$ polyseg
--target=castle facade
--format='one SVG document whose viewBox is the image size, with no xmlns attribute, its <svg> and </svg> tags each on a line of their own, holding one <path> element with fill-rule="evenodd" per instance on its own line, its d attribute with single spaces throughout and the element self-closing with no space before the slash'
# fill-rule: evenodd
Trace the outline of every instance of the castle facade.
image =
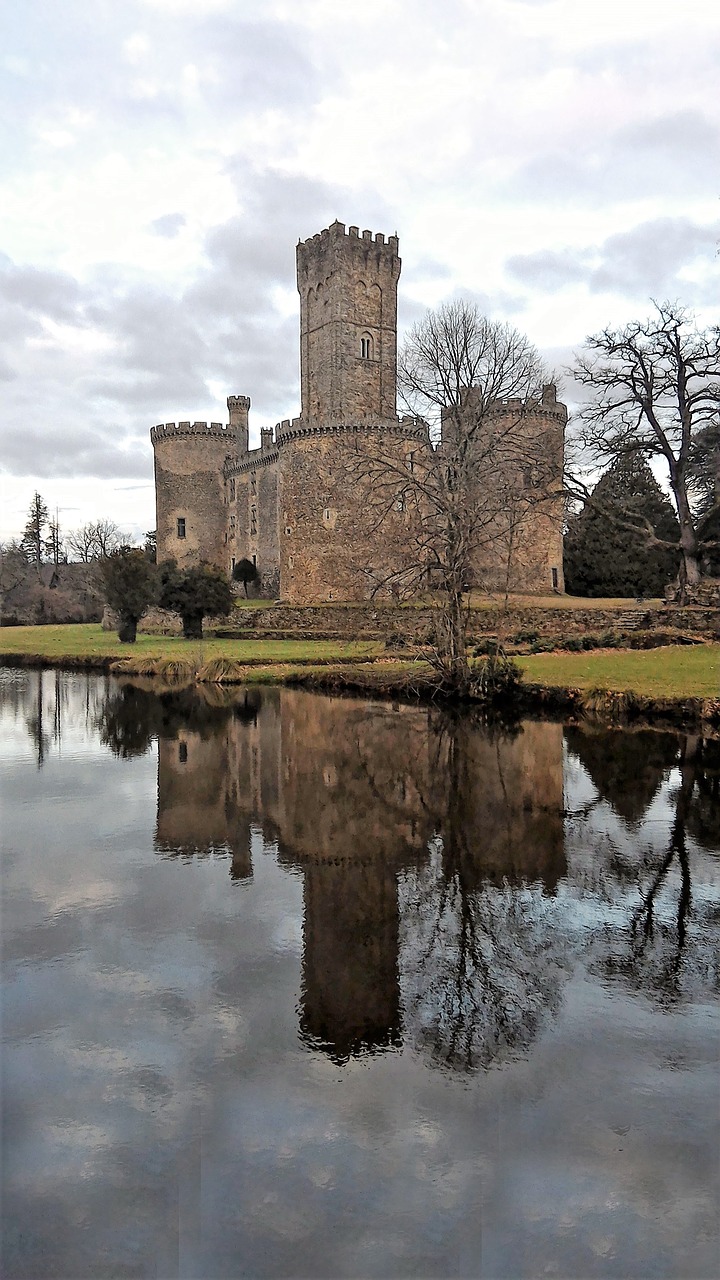
<svg viewBox="0 0 720 1280">
<path fill-rule="evenodd" d="M 260 448 L 249 449 L 249 397 L 234 394 L 227 399 L 229 423 L 185 422 L 159 424 L 150 430 L 154 453 L 158 562 L 174 558 L 182 568 L 206 560 L 229 572 L 243 558 L 256 564 L 264 593 L 293 603 L 368 599 L 394 593 L 394 580 L 411 560 L 412 518 L 398 480 L 398 496 L 384 504 L 381 520 L 368 487 L 378 475 L 378 458 L 389 459 L 388 479 L 410 473 L 419 451 L 432 449 L 427 424 L 396 413 L 397 289 L 401 266 L 397 239 L 337 223 L 297 245 L 297 283 L 300 296 L 301 414 L 272 428 L 262 428 Z M 476 565 L 473 580 L 482 588 L 542 593 L 563 590 L 561 472 L 566 411 L 549 385 L 538 400 L 500 402 L 494 412 L 498 430 L 511 419 L 552 458 L 556 483 L 547 486 L 543 502 L 528 504 L 525 518 L 513 521 L 512 554 L 499 550 Z M 357 457 L 375 461 L 362 478 Z"/>
</svg>

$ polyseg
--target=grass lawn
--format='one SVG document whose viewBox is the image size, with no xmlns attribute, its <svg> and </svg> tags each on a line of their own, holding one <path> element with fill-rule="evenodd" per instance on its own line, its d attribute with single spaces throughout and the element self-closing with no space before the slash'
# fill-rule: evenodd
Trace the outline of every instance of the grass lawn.
<svg viewBox="0 0 720 1280">
<path fill-rule="evenodd" d="M 659 698 L 720 697 L 720 644 L 704 646 L 674 646 L 645 651 L 598 651 L 581 654 L 552 653 L 528 656 L 517 659 L 527 680 L 534 683 L 583 689 L 603 688 L 615 691 L 631 690 L 643 696 Z"/>
<path fill-rule="evenodd" d="M 64 657 L 75 659 L 104 657 L 133 658 L 163 658 L 200 660 L 205 661 L 222 656 L 239 662 L 264 660 L 270 663 L 313 659 L 369 657 L 382 652 L 385 647 L 377 641 L 293 640 L 219 640 L 187 641 L 181 638 L 139 634 L 135 644 L 120 644 L 116 632 L 104 632 L 98 623 L 0 628 L 0 655 L 34 655 L 57 663 Z"/>
</svg>

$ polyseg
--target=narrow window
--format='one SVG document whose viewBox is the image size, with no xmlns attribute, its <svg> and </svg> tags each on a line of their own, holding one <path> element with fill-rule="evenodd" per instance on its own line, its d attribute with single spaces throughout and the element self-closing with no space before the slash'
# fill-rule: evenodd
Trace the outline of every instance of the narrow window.
<svg viewBox="0 0 720 1280">
<path fill-rule="evenodd" d="M 253 497 L 256 493 L 257 486 L 256 475 L 255 473 L 251 473 L 250 486 L 250 490 Z"/>
<path fill-rule="evenodd" d="M 236 484 L 235 479 L 230 479 L 230 499 L 235 501 L 236 495 Z"/>
<path fill-rule="evenodd" d="M 414 472 L 415 466 L 414 460 L 415 456 L 415 452 L 411 450 L 407 456 L 407 468 L 411 474 Z"/>
<path fill-rule="evenodd" d="M 187 743 L 180 741 L 178 748 L 178 759 L 181 764 L 187 763 L 188 753 Z"/>
<path fill-rule="evenodd" d="M 360 344 L 361 350 L 361 358 L 369 360 L 372 359 L 373 353 L 373 341 L 371 336 L 367 334 L 361 336 Z"/>
<path fill-rule="evenodd" d="M 330 520 L 330 510 L 326 508 L 323 512 L 323 518 L 326 522 Z"/>
<path fill-rule="evenodd" d="M 251 511 L 251 535 L 257 535 L 257 525 L 256 508 L 252 506 Z"/>
<path fill-rule="evenodd" d="M 256 554 L 253 554 L 252 558 L 252 562 L 255 567 L 256 565 Z"/>
<path fill-rule="evenodd" d="M 177 537 L 180 539 L 184 539 L 186 536 L 186 520 L 183 516 L 177 519 Z"/>
<path fill-rule="evenodd" d="M 234 570 L 236 562 L 236 558 L 233 556 L 231 559 L 231 572 Z"/>
<path fill-rule="evenodd" d="M 558 570 L 556 567 L 552 567 L 551 571 L 552 579 L 552 587 L 554 591 L 558 591 L 559 587 L 559 583 Z"/>
<path fill-rule="evenodd" d="M 287 561 L 289 569 L 293 569 L 294 565 L 294 560 L 292 556 L 289 556 Z"/>
<path fill-rule="evenodd" d="M 401 512 L 405 511 L 405 500 L 403 495 L 399 495 L 395 501 L 395 507 L 396 511 Z"/>
</svg>

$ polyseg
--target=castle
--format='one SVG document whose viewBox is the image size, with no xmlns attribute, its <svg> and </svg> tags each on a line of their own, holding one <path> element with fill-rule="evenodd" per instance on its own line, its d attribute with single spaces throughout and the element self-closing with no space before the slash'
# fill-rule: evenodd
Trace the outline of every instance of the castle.
<svg viewBox="0 0 720 1280">
<path fill-rule="evenodd" d="M 397 289 L 401 266 L 397 238 L 336 223 L 297 246 L 297 284 L 300 296 L 301 416 L 261 430 L 261 447 L 249 449 L 249 397 L 228 396 L 229 423 L 163 423 L 151 429 L 155 469 L 158 561 L 174 558 L 182 568 L 206 560 L 230 572 L 242 558 L 255 563 L 264 595 L 277 595 L 290 603 L 369 599 L 389 594 L 394 576 L 408 560 L 411 516 L 401 495 L 388 503 L 382 522 L 368 516 L 370 479 L 348 469 L 348 443 L 371 459 L 380 455 L 397 459 L 397 474 L 412 467 L 419 450 L 432 450 L 427 423 L 396 413 Z M 483 588 L 531 592 L 562 591 L 562 506 L 560 483 L 566 411 L 549 385 L 540 399 L 500 401 L 494 411 L 497 431 L 508 421 L 519 422 L 528 440 L 549 446 L 555 481 L 513 529 L 513 553 L 486 557 L 471 576 Z M 530 483 L 527 476 L 512 481 L 519 486 Z"/>
</svg>

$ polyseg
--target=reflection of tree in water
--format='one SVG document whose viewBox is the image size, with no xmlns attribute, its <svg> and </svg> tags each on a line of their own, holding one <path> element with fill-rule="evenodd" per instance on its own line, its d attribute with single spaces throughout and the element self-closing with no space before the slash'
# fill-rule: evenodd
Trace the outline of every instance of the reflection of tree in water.
<svg viewBox="0 0 720 1280">
<path fill-rule="evenodd" d="M 657 793 L 664 777 L 677 761 L 678 751 L 678 740 L 675 734 L 644 730 L 633 731 L 568 727 L 565 731 L 565 738 L 569 751 L 578 758 L 588 773 L 601 798 L 608 801 L 625 821 L 632 824 L 639 822 Z"/>
<path fill-rule="evenodd" d="M 688 835 L 694 836 L 700 846 L 707 835 L 717 842 L 720 807 L 718 799 L 718 744 L 688 734 L 679 739 L 678 785 L 667 795 L 674 808 L 667 843 L 659 852 L 648 850 L 635 871 L 639 899 L 633 909 L 629 921 L 593 941 L 594 970 L 619 979 L 666 1004 L 695 996 L 700 990 L 720 990 L 720 963 L 716 943 L 720 914 L 717 901 L 692 890 L 692 851 L 688 846 Z M 704 844 L 708 850 L 718 845 Z"/>
<path fill-rule="evenodd" d="M 158 690 L 138 683 L 124 683 L 107 699 L 97 720 L 101 741 L 122 759 L 146 754 L 155 738 L 174 739 L 181 732 L 198 734 L 204 741 L 211 738 L 231 719 L 256 722 L 260 696 L 244 690 L 242 694 L 222 690 L 214 686 L 186 687 L 175 690 Z"/>
<path fill-rule="evenodd" d="M 75 729 L 78 719 L 84 715 L 84 726 L 94 728 L 99 707 L 102 703 L 106 685 L 95 676 L 88 673 L 69 675 L 58 670 L 40 669 L 28 672 L 7 671 L 0 684 L 0 706 L 5 715 L 9 712 L 15 717 L 24 716 L 26 730 L 34 749 L 37 767 L 42 768 L 52 748 L 61 746 L 69 716 Z"/>
<path fill-rule="evenodd" d="M 545 815 L 544 835 L 553 833 L 548 815 L 554 813 L 562 845 L 562 789 L 541 799 L 542 782 L 534 806 L 526 794 L 518 794 L 518 761 L 521 744 L 517 732 L 485 725 L 481 733 L 484 767 L 480 774 L 472 755 L 472 731 L 465 716 L 460 722 L 446 718 L 436 725 L 438 756 L 443 763 L 444 793 L 429 865 L 408 871 L 401 883 L 405 965 L 405 1017 L 407 1033 L 440 1064 L 466 1072 L 526 1054 L 548 1016 L 558 1010 L 562 985 L 569 974 L 568 943 L 560 928 L 560 914 L 551 895 L 557 883 L 558 853 L 548 846 L 541 850 L 534 848 L 538 814 Z M 502 852 L 487 846 L 486 815 L 493 809 Z M 538 857 L 547 877 L 538 868 Z"/>
<path fill-rule="evenodd" d="M 566 971 L 567 944 L 553 920 L 553 905 L 538 887 L 523 889 L 506 885 L 500 888 L 490 883 L 469 892 L 460 872 L 450 876 L 439 858 L 429 868 L 406 878 L 403 888 L 405 922 L 414 932 L 405 1000 L 407 1029 L 419 1045 L 429 1050 L 435 1062 L 457 1069 L 472 1070 L 526 1054 L 548 1015 L 557 1011 Z"/>
<path fill-rule="evenodd" d="M 714 852 L 720 852 L 720 739 L 700 739 L 697 749 L 697 775 L 690 803 L 687 824 L 688 834 L 704 849 Z"/>
</svg>

